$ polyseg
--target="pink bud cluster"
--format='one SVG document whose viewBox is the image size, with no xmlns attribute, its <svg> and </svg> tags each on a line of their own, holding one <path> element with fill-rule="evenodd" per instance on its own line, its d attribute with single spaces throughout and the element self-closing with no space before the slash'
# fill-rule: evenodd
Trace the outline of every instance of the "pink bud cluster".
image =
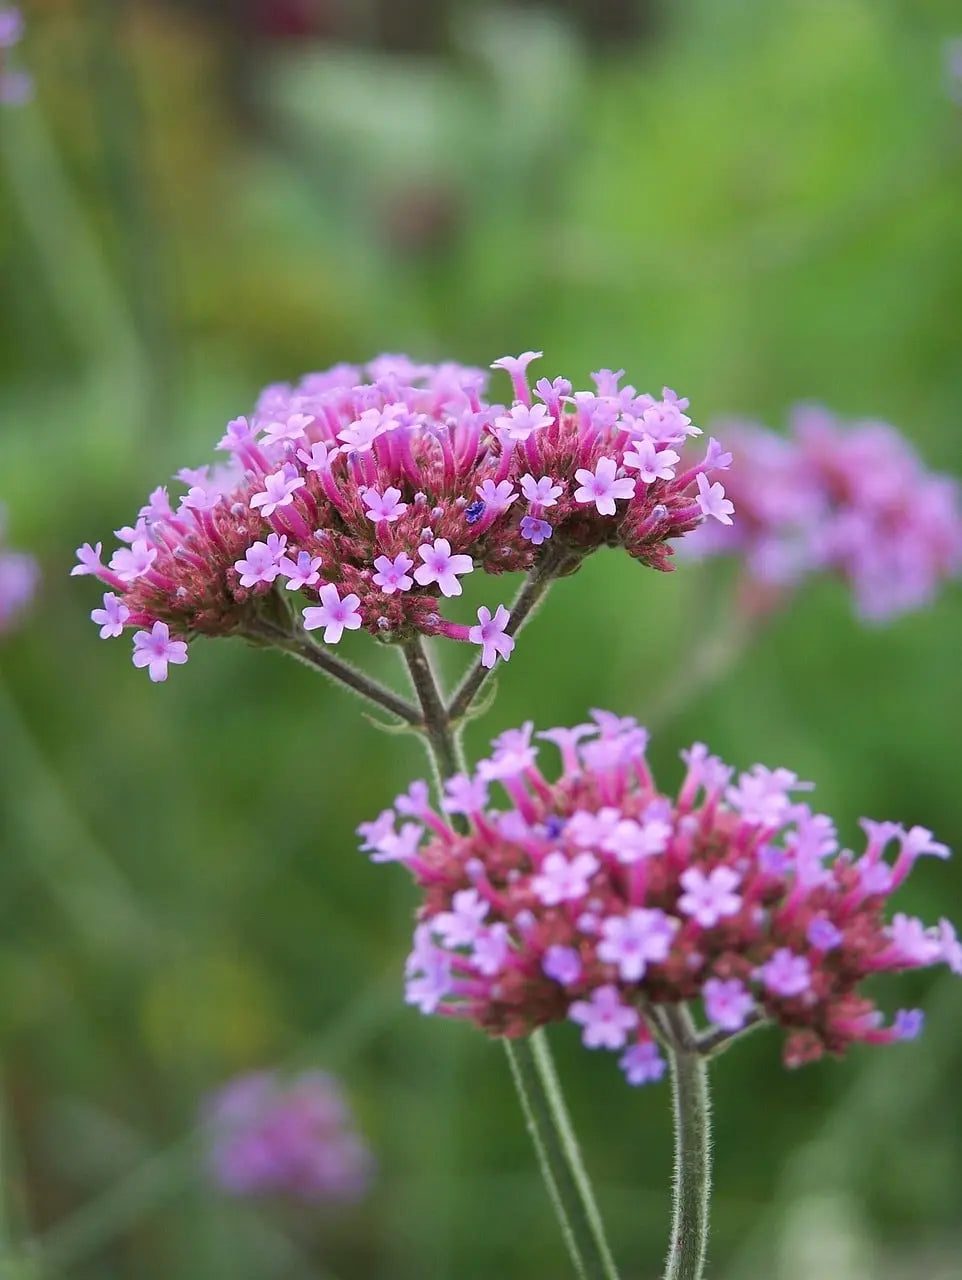
<svg viewBox="0 0 962 1280">
<path fill-rule="evenodd" d="M 784 589 L 814 570 L 836 572 L 849 584 L 857 612 L 866 620 L 883 621 L 932 602 L 942 579 L 962 570 L 962 506 L 956 480 L 927 472 L 914 450 L 900 433 L 884 422 L 862 421 L 846 425 L 818 406 L 800 406 L 790 416 L 788 438 L 750 424 L 725 424 L 725 437 L 736 457 L 727 482 L 740 514 L 736 527 L 707 526 L 687 542 L 685 550 L 695 555 L 735 553 L 744 557 L 751 578 L 764 585 Z"/>
<path fill-rule="evenodd" d="M 0 104 L 19 105 L 29 99 L 33 89 L 33 82 L 29 73 L 19 70 L 11 70 L 6 64 L 6 50 L 18 44 L 23 35 L 24 26 L 21 12 L 16 8 L 2 8 L 0 12 Z"/>
<path fill-rule="evenodd" d="M 512 650 L 506 609 L 480 609 L 476 627 L 444 619 L 442 601 L 461 595 L 463 579 L 477 569 L 494 575 L 539 567 L 548 576 L 570 572 L 585 555 L 603 545 L 621 545 L 642 564 L 669 569 L 673 542 L 708 518 L 730 524 L 733 506 L 711 475 L 731 462 L 714 439 L 701 459 L 685 465 L 680 452 L 688 437 L 701 433 L 685 412 L 688 402 L 665 389 L 661 400 L 619 384 L 622 373 L 596 372 L 594 391 L 575 391 L 563 377 L 529 386 L 527 368 L 540 352 L 494 362 L 510 376 L 514 399 L 506 405 L 484 400 L 485 372 L 451 364 L 419 365 L 402 356 L 381 356 L 362 371 L 348 365 L 305 377 L 298 386 L 271 386 L 262 394 L 254 417 L 233 419 L 217 446 L 229 456 L 226 465 L 177 473 L 188 491 L 173 504 L 166 488 L 155 489 L 133 525 L 117 531 L 122 543 L 104 563 L 101 544 L 80 547 L 74 574 L 95 574 L 109 589 L 93 617 L 107 637 L 140 627 L 135 661 L 163 680 L 167 662 L 184 661 L 190 636 L 249 632 L 257 617 L 294 593 L 307 598 L 301 624 L 331 644 L 361 626 L 385 640 L 435 633 L 482 646 L 482 662 L 489 666 Z"/>
<path fill-rule="evenodd" d="M 539 769 L 531 725 L 502 734 L 474 773 L 448 780 L 440 814 L 430 807 L 426 783 L 418 783 L 359 833 L 374 862 L 403 862 L 425 893 L 407 969 L 407 1001 L 423 1011 L 468 1019 L 492 1034 L 516 1037 L 548 1022 L 571 1020 L 580 1026 L 584 1045 L 615 1050 L 631 1084 L 660 1078 L 665 1064 L 658 1050 L 663 1006 L 699 1000 L 708 1024 L 699 1034 L 706 1051 L 761 1020 L 776 1023 L 787 1033 L 783 1058 L 789 1066 L 845 1051 L 852 1042 L 885 1043 L 918 1035 L 922 1014 L 903 1009 L 889 1026 L 859 985 L 873 974 L 944 963 L 962 974 L 962 947 L 947 919 L 931 929 L 904 913 L 885 921 L 886 904 L 920 855 L 949 856 L 926 829 L 863 820 L 868 845 L 860 855 L 839 848 L 834 824 L 792 795 L 810 788 L 787 769 L 758 766 L 738 776 L 701 743 L 682 753 L 688 769 L 676 797 L 658 792 L 646 761 L 647 733 L 631 719 L 594 711 L 592 723 L 539 733 L 561 751 L 561 777 L 550 783 Z M 488 789 L 496 782 L 507 796 L 508 808 L 491 808 Z"/>
<path fill-rule="evenodd" d="M 3 546 L 4 524 L 4 511 L 0 506 L 0 635 L 12 628 L 34 594 L 39 576 L 39 569 L 33 557 L 27 554 L 8 550 Z"/>
<path fill-rule="evenodd" d="M 352 1202 L 367 1189 L 372 1171 L 372 1158 L 354 1130 L 351 1114 L 336 1080 L 320 1072 L 305 1073 L 286 1083 L 274 1071 L 248 1073 L 233 1080 L 205 1104 L 203 1124 L 212 1176 L 222 1190 L 234 1195 L 287 1195 L 310 1201 Z"/>
</svg>

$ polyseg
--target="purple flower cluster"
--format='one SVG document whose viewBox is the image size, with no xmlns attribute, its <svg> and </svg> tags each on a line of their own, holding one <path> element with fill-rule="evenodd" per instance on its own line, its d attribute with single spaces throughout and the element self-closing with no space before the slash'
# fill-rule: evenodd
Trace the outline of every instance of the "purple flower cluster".
<svg viewBox="0 0 962 1280">
<path fill-rule="evenodd" d="M 752 580 L 782 590 L 814 571 L 835 571 L 850 585 L 858 613 L 867 620 L 882 621 L 932 602 L 941 580 L 962 570 L 962 507 L 957 483 L 951 478 L 927 472 L 911 446 L 894 428 L 882 422 L 862 421 L 843 426 L 827 409 L 801 405 L 790 417 L 788 439 L 751 424 L 726 424 L 725 435 L 736 457 L 726 482 L 738 509 L 738 522 L 730 528 L 715 524 L 699 531 L 685 546 L 694 555 L 733 553 L 743 556 Z"/>
<path fill-rule="evenodd" d="M 212 1175 L 222 1189 L 233 1195 L 287 1195 L 306 1200 L 341 1202 L 356 1200 L 366 1191 L 372 1172 L 372 1162 L 368 1150 L 353 1129 L 352 1118 L 337 1081 L 320 1072 L 305 1073 L 286 1083 L 273 1072 L 248 1073 L 233 1080 L 205 1105 L 203 1120 Z"/>
<path fill-rule="evenodd" d="M 39 569 L 34 558 L 26 554 L 6 550 L 3 545 L 4 523 L 4 512 L 0 506 L 0 634 L 11 629 L 19 616 L 34 595 L 39 577 Z"/>
<path fill-rule="evenodd" d="M 93 616 L 105 637 L 136 627 L 134 660 L 156 680 L 166 677 L 167 664 L 186 660 L 186 641 L 194 635 L 252 634 L 260 617 L 277 617 L 295 592 L 308 597 L 301 624 L 336 645 L 345 631 L 363 628 L 385 640 L 435 633 L 480 646 L 486 667 L 512 652 L 508 610 L 481 608 L 474 627 L 446 620 L 439 610 L 446 599 L 460 596 L 466 575 L 538 569 L 548 577 L 570 573 L 584 556 L 603 545 L 620 545 L 644 565 L 668 570 L 674 541 L 708 519 L 730 525 L 733 506 L 712 474 L 731 462 L 714 439 L 700 459 L 683 464 L 681 450 L 690 436 L 701 434 L 685 412 L 688 402 L 665 388 L 660 399 L 620 386 L 621 372 L 599 371 L 593 391 L 575 391 L 563 377 L 529 386 L 527 368 L 540 352 L 495 361 L 510 377 L 514 399 L 507 405 L 484 400 L 485 372 L 451 364 L 419 365 L 402 356 L 380 356 L 364 370 L 347 365 L 264 390 L 254 417 L 233 419 L 217 446 L 228 456 L 225 465 L 178 472 L 188 491 L 173 504 L 166 488 L 155 489 L 133 525 L 117 531 L 123 543 L 103 562 L 101 544 L 80 547 L 74 574 L 94 574 L 109 588 Z"/>
<path fill-rule="evenodd" d="M 19 105 L 30 98 L 33 88 L 33 81 L 29 74 L 20 70 L 10 70 L 6 64 L 6 50 L 16 45 L 22 38 L 24 27 L 22 16 L 17 8 L 0 9 L 0 104 Z"/>
<path fill-rule="evenodd" d="M 423 1011 L 468 1019 L 494 1035 L 522 1036 L 541 1024 L 568 1019 L 579 1025 L 584 1045 L 617 1051 L 629 1082 L 636 1084 L 661 1077 L 662 1007 L 698 999 L 708 1022 L 702 1041 L 711 1046 L 761 1020 L 776 1023 L 787 1032 L 784 1054 L 788 1066 L 844 1051 L 852 1042 L 885 1043 L 914 1037 L 921 1028 L 921 1013 L 902 1010 L 889 1026 L 858 985 L 870 975 L 943 963 L 962 974 L 962 946 L 947 919 L 932 928 L 903 913 L 885 920 L 886 903 L 921 855 L 949 856 L 925 828 L 863 820 L 868 845 L 860 855 L 840 849 L 833 821 L 792 796 L 811 787 L 789 770 L 758 765 L 739 776 L 699 743 L 682 754 L 688 768 L 677 797 L 657 791 L 646 760 L 647 733 L 632 719 L 594 711 L 592 723 L 538 733 L 561 751 L 561 777 L 551 784 L 538 767 L 532 724 L 502 734 L 473 774 L 448 780 L 441 814 L 430 808 L 426 783 L 418 783 L 359 832 L 373 862 L 403 862 L 425 893 L 407 969 L 407 1001 Z M 509 800 L 507 809 L 491 808 L 488 789 L 497 782 Z"/>
</svg>

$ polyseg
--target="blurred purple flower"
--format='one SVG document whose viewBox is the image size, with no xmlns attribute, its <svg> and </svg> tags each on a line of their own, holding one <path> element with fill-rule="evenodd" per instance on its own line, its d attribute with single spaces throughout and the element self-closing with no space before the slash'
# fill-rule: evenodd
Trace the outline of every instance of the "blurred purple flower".
<svg viewBox="0 0 962 1280">
<path fill-rule="evenodd" d="M 0 634 L 12 629 L 16 620 L 34 595 L 39 577 L 39 568 L 33 557 L 29 555 L 5 550 L 3 546 L 4 512 L 0 506 Z M 2 47 L 3 29 L 0 25 L 0 47 Z M 5 16 L 0 12 L 0 21 Z"/>
<path fill-rule="evenodd" d="M 308 1072 L 285 1081 L 273 1070 L 240 1075 L 207 1101 L 202 1112 L 211 1174 L 218 1187 L 232 1195 L 284 1195 L 315 1202 L 347 1202 L 359 1199 L 368 1188 L 374 1165 L 367 1147 L 353 1129 L 353 1119 L 338 1082 L 322 1072 Z"/>
<path fill-rule="evenodd" d="M 825 408 L 803 404 L 791 414 L 787 439 L 752 423 L 726 424 L 725 437 L 736 455 L 725 484 L 737 507 L 738 519 L 731 528 L 709 520 L 685 540 L 685 552 L 698 556 L 735 553 L 743 558 L 750 581 L 767 589 L 786 590 L 814 571 L 834 572 L 850 586 L 857 613 L 866 621 L 883 622 L 932 602 L 944 578 L 957 577 L 962 569 L 962 505 L 957 481 L 928 471 L 907 440 L 893 427 L 880 421 L 841 422 Z"/>
<path fill-rule="evenodd" d="M 17 105 L 27 101 L 32 94 L 33 82 L 28 73 L 17 70 L 10 70 L 6 65 L 6 56 L 5 51 L 18 43 L 23 35 L 24 25 L 21 13 L 17 8 L 0 9 L 0 104 Z"/>
</svg>

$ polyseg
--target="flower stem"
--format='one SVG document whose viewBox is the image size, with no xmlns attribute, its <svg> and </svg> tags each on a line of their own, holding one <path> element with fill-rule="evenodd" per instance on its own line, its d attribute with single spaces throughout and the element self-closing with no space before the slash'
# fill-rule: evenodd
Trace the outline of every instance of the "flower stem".
<svg viewBox="0 0 962 1280">
<path fill-rule="evenodd" d="M 514 637 L 534 612 L 567 558 L 560 552 L 551 552 L 533 568 L 524 582 L 510 608 L 510 618 L 505 628 L 505 634 Z M 484 667 L 479 658 L 467 673 L 456 690 L 447 709 L 449 720 L 456 722 L 467 713 L 493 669 Z"/>
<path fill-rule="evenodd" d="M 706 1064 L 697 1047 L 691 1017 L 684 1005 L 666 1010 L 666 1021 L 672 1033 L 668 1054 L 671 1068 L 675 1142 L 675 1167 L 671 1239 L 664 1280 L 703 1280 L 709 1226 L 710 1166 L 710 1108 Z"/>
<path fill-rule="evenodd" d="M 285 629 L 264 618 L 260 618 L 254 623 L 249 624 L 245 634 L 249 639 L 268 642 L 345 685 L 364 698 L 413 726 L 421 726 L 421 714 L 418 709 L 386 687 L 344 661 L 329 653 L 303 635 Z"/>
<path fill-rule="evenodd" d="M 726 1050 L 734 1041 L 739 1040 L 751 1032 L 768 1024 L 764 1014 L 756 1011 L 747 1018 L 743 1026 L 737 1031 L 733 1032 L 718 1028 L 711 1028 L 700 1034 L 696 1039 L 697 1049 L 702 1056 L 707 1059 L 715 1057 Z"/>
<path fill-rule="evenodd" d="M 445 710 L 443 697 L 427 652 L 419 635 L 404 645 L 404 654 L 409 674 L 422 711 L 424 733 L 436 772 L 439 796 L 442 792 L 442 782 L 463 770 L 463 758 L 458 737 Z"/>
<path fill-rule="evenodd" d="M 505 1039 L 503 1043 L 528 1129 L 537 1153 L 543 1177 L 579 1280 L 617 1280 L 617 1273 L 588 1177 L 583 1165 L 543 1029 L 539 1029 L 528 1039 L 513 1040 Z"/>
<path fill-rule="evenodd" d="M 582 1159 L 545 1034 L 540 1029 L 527 1039 L 502 1040 L 529 1132 L 534 1143 L 541 1171 L 556 1213 L 578 1280 L 618 1280 L 618 1274 L 605 1235 L 602 1219 Z M 408 670 L 423 713 L 423 732 L 439 782 L 465 769 L 461 745 L 421 640 L 417 638 L 403 647 Z"/>
</svg>

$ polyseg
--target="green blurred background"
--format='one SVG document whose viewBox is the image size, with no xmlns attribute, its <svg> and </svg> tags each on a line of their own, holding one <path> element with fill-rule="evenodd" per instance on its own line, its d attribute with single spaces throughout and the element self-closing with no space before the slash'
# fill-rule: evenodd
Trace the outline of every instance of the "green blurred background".
<svg viewBox="0 0 962 1280">
<path fill-rule="evenodd" d="M 414 892 L 400 869 L 375 869 L 357 852 L 353 829 L 426 769 L 416 741 L 378 733 L 349 697 L 288 660 L 231 642 L 196 644 L 189 666 L 158 687 L 130 666 L 127 643 L 101 644 L 87 616 L 100 592 L 67 576 L 78 543 L 106 539 L 176 467 L 206 462 L 227 418 L 248 410 L 261 384 L 388 350 L 486 365 L 502 354 L 540 347 L 547 376 L 623 366 L 636 386 L 690 395 L 696 421 L 739 412 L 776 424 L 799 397 L 898 423 L 936 468 L 962 474 L 962 113 L 944 83 L 944 43 L 962 23 L 954 0 L 635 0 L 528 6 L 432 0 L 238 4 L 34 0 L 18 62 L 34 71 L 37 101 L 0 113 L 0 494 L 10 509 L 10 541 L 42 559 L 45 586 L 25 625 L 0 645 L 0 1044 L 6 1279 L 175 1280 L 563 1278 L 567 1269 L 499 1049 L 472 1030 L 419 1016 L 400 1003 Z M 660 719 L 652 756 L 668 786 L 679 779 L 678 749 L 699 737 L 736 764 L 784 764 L 819 782 L 818 800 L 853 840 L 859 814 L 923 823 L 962 849 L 960 590 L 883 630 L 860 627 L 839 584 L 813 583 L 713 687 L 677 692 L 692 646 L 724 626 L 718 566 L 659 576 L 608 552 L 556 589 L 501 673 L 497 703 L 470 732 L 471 750 L 520 720 L 571 724 L 593 705 Z M 889 1004 L 924 1004 L 930 1021 L 920 1042 L 784 1072 L 775 1034 L 756 1036 L 717 1063 L 713 1273 L 724 1280 L 945 1280 L 962 1275 L 962 986 L 921 974 L 884 989 Z M 203 1184 L 191 1138 L 199 1098 L 237 1071 L 280 1063 L 319 1065 L 342 1074 L 381 1169 L 375 1191 L 356 1209 L 314 1211 L 227 1201 Z M 626 1280 L 656 1277 L 666 1240 L 670 1143 L 667 1088 L 627 1089 L 611 1055 L 585 1053 L 564 1027 L 552 1037 Z M 905 910 L 962 916 L 962 865 L 926 862 L 901 897 Z M 390 655 L 352 635 L 347 650 L 386 675 Z"/>
</svg>

